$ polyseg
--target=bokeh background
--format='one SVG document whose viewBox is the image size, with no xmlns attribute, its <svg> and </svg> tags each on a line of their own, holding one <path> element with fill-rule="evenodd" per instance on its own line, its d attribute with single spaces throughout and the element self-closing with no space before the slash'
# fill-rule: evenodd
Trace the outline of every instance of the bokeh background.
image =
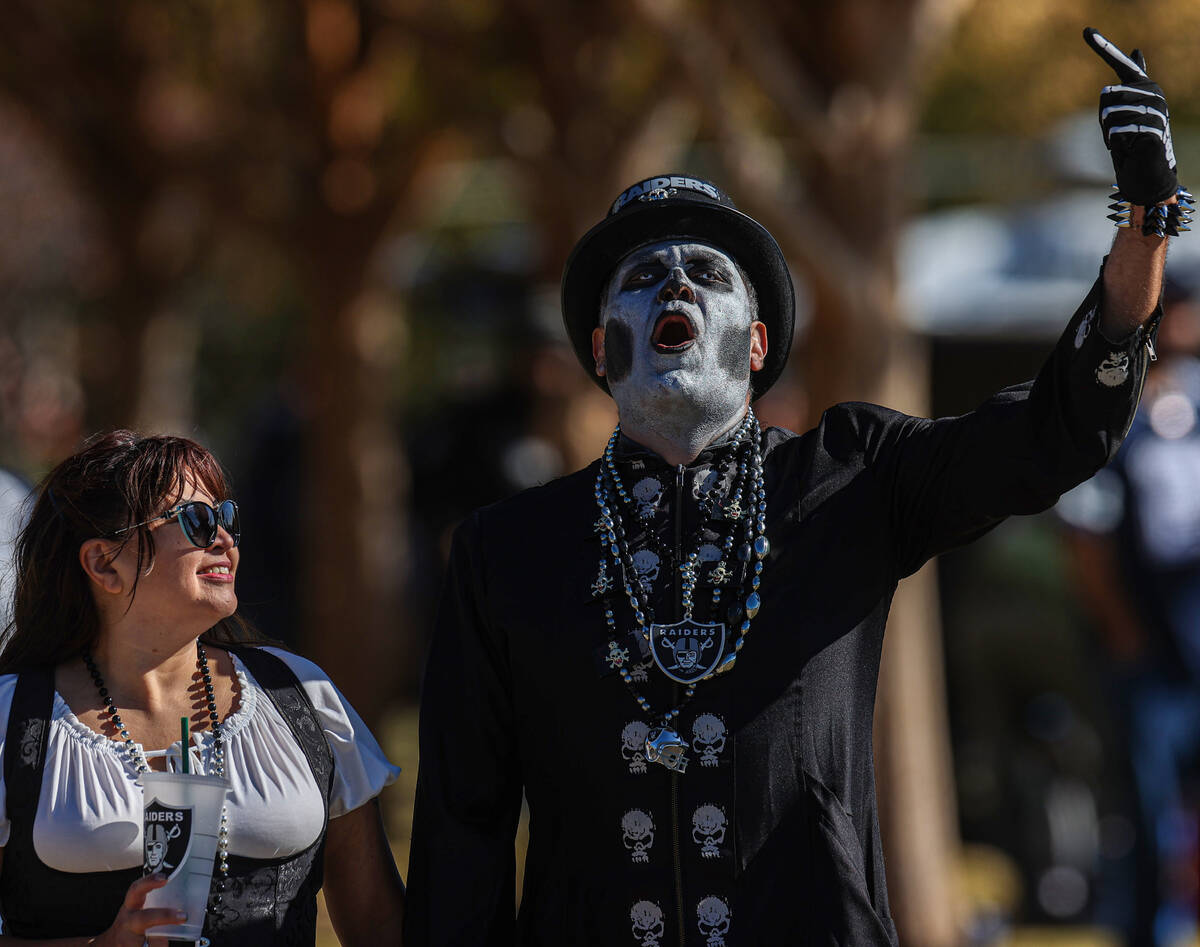
<svg viewBox="0 0 1200 947">
<path fill-rule="evenodd" d="M 566 349 L 556 295 L 568 250 L 629 182 L 678 169 L 717 180 L 778 237 L 796 276 L 802 315 L 788 375 L 760 405 L 764 420 L 801 431 L 836 400 L 873 399 L 916 413 L 962 413 L 995 389 L 1031 376 L 1093 278 L 1112 235 L 1105 208 L 1112 173 L 1093 117 L 1098 89 L 1111 75 L 1079 38 L 1093 24 L 1126 49 L 1140 44 L 1171 102 L 1182 180 L 1200 179 L 1200 5 L 1191 0 L 792 0 L 359 0 L 5 0 L 0 6 L 0 464 L 31 484 L 91 432 L 118 426 L 188 434 L 211 446 L 233 472 L 246 523 L 239 591 L 244 611 L 267 631 L 319 661 L 383 737 L 406 776 L 384 795 L 392 838 L 403 867 L 416 758 L 414 707 L 450 531 L 467 510 L 584 465 L 599 453 L 615 414 Z M 1083 609 L 1073 595 L 1054 517 L 1016 520 L 904 583 L 890 626 L 876 727 L 880 793 L 893 902 L 906 945 L 1121 943 L 1097 924 L 1104 859 L 1120 857 L 1130 832 L 1119 811 L 1120 758 Z M 529 566 L 532 609 L 554 550 Z M 1184 238 L 1172 256 L 1180 268 L 1200 259 Z M 1195 890 L 1194 861 L 1179 890 Z"/>
</svg>

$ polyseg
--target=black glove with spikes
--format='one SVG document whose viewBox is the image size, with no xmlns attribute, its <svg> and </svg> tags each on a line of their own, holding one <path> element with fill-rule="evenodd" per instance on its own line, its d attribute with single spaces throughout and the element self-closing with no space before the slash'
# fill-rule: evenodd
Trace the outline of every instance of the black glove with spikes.
<svg viewBox="0 0 1200 947">
<path fill-rule="evenodd" d="M 1119 84 L 1105 86 L 1100 93 L 1099 120 L 1115 171 L 1117 191 L 1111 217 L 1121 226 L 1128 226 L 1130 206 L 1136 204 L 1146 208 L 1143 233 L 1171 236 L 1189 228 L 1192 195 L 1178 186 L 1168 107 L 1160 87 L 1149 78 L 1144 57 L 1136 48 L 1129 56 L 1094 29 L 1088 27 L 1083 33 L 1085 40 L 1116 73 Z M 1182 206 L 1156 207 L 1178 194 Z"/>
</svg>

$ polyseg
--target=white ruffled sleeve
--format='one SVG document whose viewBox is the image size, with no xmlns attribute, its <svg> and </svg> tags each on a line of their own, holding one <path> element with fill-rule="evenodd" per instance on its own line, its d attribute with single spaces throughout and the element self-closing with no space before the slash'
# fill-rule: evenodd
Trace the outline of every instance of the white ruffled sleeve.
<svg viewBox="0 0 1200 947">
<path fill-rule="evenodd" d="M 372 799 L 398 778 L 401 769 L 389 762 L 374 736 L 343 695 L 316 664 L 293 653 L 272 647 L 262 648 L 283 660 L 299 680 L 320 721 L 334 758 L 334 776 L 330 802 L 330 817 L 335 818 L 354 810 Z"/>
<path fill-rule="evenodd" d="M 10 837 L 11 825 L 7 812 L 7 798 L 6 787 L 3 780 L 3 765 L 6 739 L 11 707 L 17 680 L 17 674 L 0 675 L 0 847 L 6 846 Z"/>
</svg>

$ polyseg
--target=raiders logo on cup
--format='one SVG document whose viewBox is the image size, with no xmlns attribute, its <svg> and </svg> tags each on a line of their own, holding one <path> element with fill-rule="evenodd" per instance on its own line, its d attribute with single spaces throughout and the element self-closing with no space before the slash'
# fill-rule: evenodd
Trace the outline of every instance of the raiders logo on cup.
<svg viewBox="0 0 1200 947">
<path fill-rule="evenodd" d="M 192 838 L 192 807 L 174 807 L 165 805 L 155 798 L 144 808 L 144 856 L 143 875 L 161 873 L 170 879 L 186 861 Z"/>
</svg>

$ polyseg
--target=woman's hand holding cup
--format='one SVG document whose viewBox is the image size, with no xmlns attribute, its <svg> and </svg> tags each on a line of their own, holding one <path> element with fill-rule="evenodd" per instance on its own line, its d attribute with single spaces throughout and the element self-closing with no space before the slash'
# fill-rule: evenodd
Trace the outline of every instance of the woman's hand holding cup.
<svg viewBox="0 0 1200 947">
<path fill-rule="evenodd" d="M 186 920 L 185 912 L 169 908 L 145 908 L 144 903 L 149 892 L 165 885 L 167 881 L 166 876 L 152 875 L 137 880 L 130 886 L 120 909 L 111 927 L 93 941 L 94 947 L 143 947 L 148 929 L 159 926 L 179 923 Z"/>
</svg>

